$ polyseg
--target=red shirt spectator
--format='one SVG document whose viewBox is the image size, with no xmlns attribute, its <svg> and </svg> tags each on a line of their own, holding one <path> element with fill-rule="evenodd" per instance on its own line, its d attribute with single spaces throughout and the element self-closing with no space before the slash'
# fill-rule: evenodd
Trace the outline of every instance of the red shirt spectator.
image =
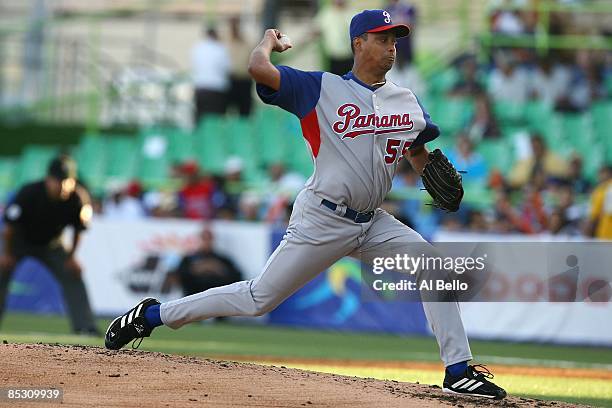
<svg viewBox="0 0 612 408">
<path fill-rule="evenodd" d="M 179 205 L 182 215 L 187 218 L 194 219 L 211 219 L 214 215 L 214 207 L 212 201 L 213 195 L 215 191 L 215 184 L 213 180 L 208 177 L 200 175 L 199 168 L 195 162 L 189 162 L 180 167 L 180 173 L 185 180 L 184 186 L 179 192 Z"/>
</svg>

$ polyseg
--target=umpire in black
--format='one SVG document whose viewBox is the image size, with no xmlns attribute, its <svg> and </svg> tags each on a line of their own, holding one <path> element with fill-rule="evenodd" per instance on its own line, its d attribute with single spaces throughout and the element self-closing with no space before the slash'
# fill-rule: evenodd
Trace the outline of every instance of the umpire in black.
<svg viewBox="0 0 612 408">
<path fill-rule="evenodd" d="M 19 261 L 28 256 L 33 257 L 48 267 L 61 286 L 69 314 L 73 331 L 80 334 L 98 335 L 81 274 L 82 268 L 74 257 L 79 241 L 80 233 L 85 229 L 93 214 L 89 196 L 85 189 L 76 183 L 76 163 L 67 156 L 59 156 L 51 161 L 45 179 L 25 185 L 17 193 L 14 199 L 9 202 L 4 213 L 3 252 L 0 256 L 0 319 L 4 308 L 9 284 L 13 272 Z M 72 226 L 74 230 L 71 248 L 67 249 L 63 246 L 60 237 L 66 226 Z"/>
</svg>

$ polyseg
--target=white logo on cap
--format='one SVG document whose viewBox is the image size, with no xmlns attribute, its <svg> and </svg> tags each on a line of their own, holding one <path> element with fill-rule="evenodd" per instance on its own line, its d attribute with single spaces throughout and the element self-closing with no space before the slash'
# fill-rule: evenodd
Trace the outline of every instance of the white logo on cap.
<svg viewBox="0 0 612 408">
<path fill-rule="evenodd" d="M 388 24 L 391 23 L 391 18 L 390 14 L 386 11 L 383 11 L 383 16 L 385 16 L 384 22 Z"/>
</svg>

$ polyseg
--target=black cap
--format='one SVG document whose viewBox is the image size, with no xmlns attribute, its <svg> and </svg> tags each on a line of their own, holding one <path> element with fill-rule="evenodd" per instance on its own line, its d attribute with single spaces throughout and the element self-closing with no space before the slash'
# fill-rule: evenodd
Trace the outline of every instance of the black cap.
<svg viewBox="0 0 612 408">
<path fill-rule="evenodd" d="M 55 178 L 59 180 L 62 180 L 70 178 L 76 178 L 76 163 L 70 157 L 64 156 L 60 156 L 53 159 L 50 163 L 48 169 L 47 175 Z"/>
</svg>

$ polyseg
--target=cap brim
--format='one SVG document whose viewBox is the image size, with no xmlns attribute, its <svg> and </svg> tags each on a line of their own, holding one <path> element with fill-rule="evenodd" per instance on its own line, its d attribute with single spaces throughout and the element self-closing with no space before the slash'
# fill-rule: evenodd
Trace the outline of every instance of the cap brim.
<svg viewBox="0 0 612 408">
<path fill-rule="evenodd" d="M 410 32 L 410 28 L 407 25 L 403 24 L 391 24 L 389 25 L 381 26 L 371 30 L 366 31 L 369 33 L 374 33 L 386 31 L 391 30 L 395 31 L 397 39 L 398 38 L 408 36 Z"/>
</svg>

